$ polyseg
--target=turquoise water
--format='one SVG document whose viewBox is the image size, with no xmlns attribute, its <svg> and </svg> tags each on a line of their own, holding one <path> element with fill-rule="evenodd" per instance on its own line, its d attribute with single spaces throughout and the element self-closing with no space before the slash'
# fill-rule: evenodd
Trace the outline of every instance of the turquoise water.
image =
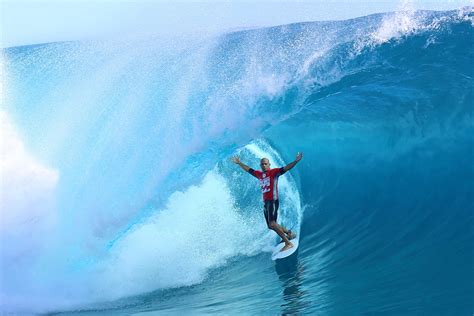
<svg viewBox="0 0 474 316">
<path fill-rule="evenodd" d="M 379 314 L 394 315 L 461 315 L 474 313 L 474 250 L 474 151 L 473 90 L 474 34 L 471 8 L 446 12 L 407 12 L 374 15 L 346 21 L 302 23 L 226 34 L 216 38 L 111 42 L 67 42 L 3 49 L 4 91 L 2 122 L 12 145 L 21 142 L 24 152 L 13 145 L 4 150 L 16 158 L 4 180 L 4 216 L 16 230 L 2 230 L 0 304 L 2 311 L 34 313 L 56 312 L 102 314 L 163 313 L 279 314 L 290 313 L 337 315 Z M 257 168 L 259 158 L 266 155 L 275 167 L 291 162 L 299 150 L 305 153 L 302 161 L 280 180 L 280 221 L 299 232 L 301 249 L 287 260 L 270 261 L 270 251 L 277 238 L 266 229 L 257 182 L 228 160 L 237 153 L 245 163 Z M 12 197 L 21 183 L 21 203 Z"/>
</svg>

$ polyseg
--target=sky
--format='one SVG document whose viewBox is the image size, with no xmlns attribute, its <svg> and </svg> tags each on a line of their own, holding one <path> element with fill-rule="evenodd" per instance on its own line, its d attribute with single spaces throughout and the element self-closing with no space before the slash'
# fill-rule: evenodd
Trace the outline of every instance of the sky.
<svg viewBox="0 0 474 316">
<path fill-rule="evenodd" d="M 142 0 L 117 1 L 109 0 L 0 0 L 1 26 L 1 48 L 58 41 L 98 39 L 154 35 L 163 36 L 186 35 L 199 33 L 209 35 L 237 29 L 270 26 L 306 21 L 341 20 L 375 13 L 409 9 L 447 10 L 474 5 L 474 0 L 326 0 L 300 1 L 276 0 L 254 1 L 246 0 L 232 1 L 190 0 L 186 1 Z"/>
</svg>

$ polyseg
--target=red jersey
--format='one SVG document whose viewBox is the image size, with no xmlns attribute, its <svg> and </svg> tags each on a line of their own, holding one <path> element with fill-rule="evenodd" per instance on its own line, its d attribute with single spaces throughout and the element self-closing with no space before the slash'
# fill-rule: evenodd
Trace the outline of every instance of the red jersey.
<svg viewBox="0 0 474 316">
<path fill-rule="evenodd" d="M 283 167 L 281 168 L 277 168 L 271 169 L 266 172 L 249 169 L 249 173 L 260 180 L 260 183 L 264 201 L 271 200 L 278 200 L 278 177 L 286 172 Z"/>
</svg>

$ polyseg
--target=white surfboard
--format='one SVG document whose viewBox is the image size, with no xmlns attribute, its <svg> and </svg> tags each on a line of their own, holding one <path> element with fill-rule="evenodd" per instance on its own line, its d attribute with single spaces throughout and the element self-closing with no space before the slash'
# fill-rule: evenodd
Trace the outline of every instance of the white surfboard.
<svg viewBox="0 0 474 316">
<path fill-rule="evenodd" d="M 296 238 L 291 240 L 293 247 L 289 249 L 284 251 L 279 251 L 284 247 L 285 243 L 283 242 L 282 242 L 275 246 L 275 247 L 272 254 L 271 259 L 274 260 L 285 258 L 291 255 L 297 250 L 299 243 L 299 242 L 298 238 Z"/>
</svg>

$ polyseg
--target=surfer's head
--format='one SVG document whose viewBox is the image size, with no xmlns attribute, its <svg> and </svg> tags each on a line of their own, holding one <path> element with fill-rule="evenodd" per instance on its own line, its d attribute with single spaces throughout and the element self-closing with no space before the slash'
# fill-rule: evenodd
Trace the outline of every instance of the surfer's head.
<svg viewBox="0 0 474 316">
<path fill-rule="evenodd" d="M 263 172 L 264 170 L 264 172 L 269 170 L 270 168 L 270 163 L 268 159 L 266 158 L 262 158 L 260 162 L 260 165 Z"/>
</svg>

